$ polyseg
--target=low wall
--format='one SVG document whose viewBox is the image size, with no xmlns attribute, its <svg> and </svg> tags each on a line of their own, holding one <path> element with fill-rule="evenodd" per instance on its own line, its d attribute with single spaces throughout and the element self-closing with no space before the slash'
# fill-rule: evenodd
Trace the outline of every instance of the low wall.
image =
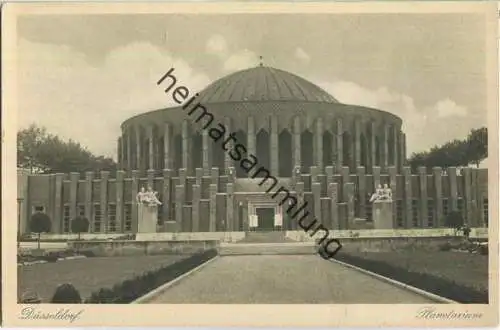
<svg viewBox="0 0 500 330">
<path fill-rule="evenodd" d="M 198 241 L 215 240 L 229 243 L 239 241 L 245 237 L 245 232 L 180 232 L 176 233 L 168 232 L 162 232 L 160 233 L 138 233 L 136 236 L 136 241 Z"/>
<path fill-rule="evenodd" d="M 330 231 L 330 236 L 341 239 L 350 238 L 395 238 L 400 237 L 404 238 L 409 237 L 444 237 L 455 236 L 455 232 L 453 229 L 445 228 L 431 228 L 429 229 L 378 229 L 356 230 L 334 230 Z M 287 237 L 296 241 L 315 241 L 323 232 L 319 232 L 312 238 L 310 234 L 301 230 L 299 231 L 287 231 L 286 234 Z M 470 238 L 479 238 L 484 239 L 488 238 L 488 228 L 471 228 Z"/>
<path fill-rule="evenodd" d="M 98 257 L 123 256 L 143 255 L 180 254 L 190 255 L 218 247 L 219 242 L 215 240 L 201 240 L 197 241 L 81 241 L 69 242 L 68 246 L 74 249 L 91 252 Z"/>
</svg>

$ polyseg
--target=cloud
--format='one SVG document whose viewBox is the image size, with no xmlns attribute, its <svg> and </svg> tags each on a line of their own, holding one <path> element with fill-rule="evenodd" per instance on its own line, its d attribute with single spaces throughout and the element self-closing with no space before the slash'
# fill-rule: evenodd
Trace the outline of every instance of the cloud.
<svg viewBox="0 0 500 330">
<path fill-rule="evenodd" d="M 213 54 L 221 56 L 221 55 L 224 56 L 227 52 L 228 50 L 227 43 L 224 37 L 220 35 L 212 35 L 207 42 L 206 47 L 206 49 L 209 54 Z"/>
<path fill-rule="evenodd" d="M 223 69 L 228 72 L 231 72 L 250 68 L 256 66 L 259 62 L 259 57 L 253 52 L 246 49 L 229 56 L 225 61 L 223 65 Z"/>
<path fill-rule="evenodd" d="M 464 107 L 458 105 L 453 101 L 449 99 L 445 99 L 440 101 L 436 104 L 437 115 L 442 118 L 454 116 L 465 117 L 467 114 L 467 109 Z"/>
<path fill-rule="evenodd" d="M 349 81 L 336 81 L 318 84 L 341 102 L 375 108 L 392 113 L 402 118 L 403 122 L 403 129 L 407 137 L 407 147 L 408 157 L 413 152 L 427 150 L 437 144 L 442 144 L 457 138 L 464 138 L 470 130 L 470 123 L 462 119 L 467 113 L 466 108 L 457 104 L 449 98 L 445 98 L 427 106 L 417 107 L 414 100 L 411 96 L 390 90 L 386 86 L 375 89 L 370 89 Z"/>
<path fill-rule="evenodd" d="M 98 67 L 90 66 L 85 60 L 85 56 L 68 47 L 37 43 L 21 40 L 19 44 L 18 115 L 19 128 L 23 128 L 34 122 L 47 128 L 49 132 L 79 141 L 94 153 L 112 156 L 116 156 L 116 140 L 120 134 L 120 124 L 129 117 L 149 111 L 174 105 L 171 96 L 166 94 L 156 84 L 159 78 L 173 66 L 179 84 L 185 85 L 193 93 L 205 87 L 211 80 L 202 72 L 195 72 L 186 61 L 176 58 L 148 43 L 132 43 L 108 53 L 104 63 Z"/>
<path fill-rule="evenodd" d="M 310 61 L 310 57 L 302 48 L 298 47 L 296 49 L 294 54 L 295 58 L 304 63 L 308 64 Z"/>
</svg>

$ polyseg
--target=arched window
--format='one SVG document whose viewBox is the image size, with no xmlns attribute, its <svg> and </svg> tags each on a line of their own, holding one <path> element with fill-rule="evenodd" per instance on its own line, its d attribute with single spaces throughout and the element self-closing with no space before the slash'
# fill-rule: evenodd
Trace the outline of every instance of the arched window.
<svg viewBox="0 0 500 330">
<path fill-rule="evenodd" d="M 309 173 L 310 171 L 310 167 L 313 166 L 314 162 L 313 155 L 313 135 L 309 130 L 305 130 L 305 131 L 301 133 L 301 160 L 302 164 L 301 165 L 303 174 L 304 173 Z"/>
<path fill-rule="evenodd" d="M 290 133 L 286 128 L 279 135 L 278 140 L 279 138 L 279 174 L 277 174 L 281 177 L 291 177 L 294 163 L 293 157 L 292 146 L 292 137 Z"/>
</svg>

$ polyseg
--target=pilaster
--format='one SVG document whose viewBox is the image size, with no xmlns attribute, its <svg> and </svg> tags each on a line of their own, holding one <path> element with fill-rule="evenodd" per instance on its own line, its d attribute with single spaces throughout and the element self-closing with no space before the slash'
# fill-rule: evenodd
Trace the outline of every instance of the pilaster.
<svg viewBox="0 0 500 330">
<path fill-rule="evenodd" d="M 148 124 L 147 128 L 148 140 L 148 169 L 154 169 L 155 167 L 154 154 L 154 137 L 153 126 Z"/>
<path fill-rule="evenodd" d="M 170 151 L 171 141 L 171 128 L 170 123 L 164 123 L 164 127 L 163 128 L 164 132 L 163 137 L 164 167 L 166 169 L 171 169 L 172 167 L 172 159 Z"/>
<path fill-rule="evenodd" d="M 472 208 L 472 200 L 471 179 L 471 175 L 472 173 L 471 168 L 467 167 L 463 169 L 464 189 L 465 195 L 464 193 L 465 203 L 465 222 L 470 226 L 472 222 L 472 215 L 473 217 Z"/>
<path fill-rule="evenodd" d="M 435 200 L 435 211 L 436 219 L 435 217 L 434 227 L 442 227 L 443 223 L 443 209 L 442 186 L 442 169 L 439 167 L 433 167 L 433 172 Z"/>
<path fill-rule="evenodd" d="M 234 223 L 234 204 L 235 206 L 234 199 L 234 185 L 231 183 L 227 183 L 226 188 L 227 195 L 226 196 L 226 226 L 225 230 L 230 232 L 234 231 L 235 224 Z"/>
<path fill-rule="evenodd" d="M 304 182 L 297 182 L 296 187 L 296 189 L 297 207 L 292 210 L 291 215 L 295 216 L 290 218 L 292 222 L 291 225 L 292 230 L 298 230 L 299 226 L 298 227 L 298 222 L 301 218 L 304 212 L 304 210 L 302 210 L 296 214 L 295 212 L 303 206 L 305 201 L 304 200 Z"/>
<path fill-rule="evenodd" d="M 122 138 L 120 137 L 118 137 L 117 142 L 117 154 L 118 168 L 123 168 L 124 164 L 123 158 L 122 145 L 123 147 Z"/>
<path fill-rule="evenodd" d="M 425 228 L 427 227 L 428 213 L 427 203 L 428 199 L 427 192 L 427 171 L 425 167 L 419 167 L 418 170 L 420 189 L 420 228 Z"/>
<path fill-rule="evenodd" d="M 381 168 L 378 166 L 374 166 L 372 175 L 373 175 L 374 190 L 374 192 L 381 183 L 380 176 L 381 172 Z"/>
<path fill-rule="evenodd" d="M 136 137 L 135 141 L 136 147 L 136 164 L 135 169 L 138 170 L 142 170 L 143 166 L 142 165 L 142 147 L 141 130 L 141 126 L 137 125 L 135 128 Z"/>
<path fill-rule="evenodd" d="M 388 125 L 384 123 L 383 128 L 383 140 L 381 160 L 382 160 L 382 167 L 384 171 L 387 171 L 389 164 L 389 143 L 388 139 L 389 135 L 389 125 Z"/>
<path fill-rule="evenodd" d="M 326 178 L 326 182 L 328 188 L 330 185 L 330 184 L 334 182 L 334 172 L 335 170 L 333 166 L 329 166 L 325 167 Z"/>
<path fill-rule="evenodd" d="M 76 172 L 72 172 L 71 174 L 70 172 L 70 221 L 72 221 L 76 218 L 77 214 L 77 201 L 78 183 L 80 175 L 80 174 Z M 88 218 L 89 222 L 92 219 Z"/>
<path fill-rule="evenodd" d="M 457 168 L 455 167 L 448 167 L 447 171 L 450 188 L 450 192 L 449 203 L 451 210 L 452 211 L 457 211 L 458 209 L 458 199 L 457 178 Z"/>
<path fill-rule="evenodd" d="M 349 182 L 344 184 L 344 201 L 346 202 L 347 208 L 347 220 L 348 228 L 346 229 L 351 229 L 353 226 L 355 214 L 354 211 L 354 197 L 355 199 L 354 192 L 355 190 L 354 183 Z"/>
<path fill-rule="evenodd" d="M 314 218 L 315 218 L 321 223 L 323 222 L 321 208 L 321 184 L 318 182 L 313 182 L 311 185 L 311 190 L 313 195 L 314 201 Z"/>
<path fill-rule="evenodd" d="M 392 143 L 391 148 L 393 148 L 393 165 L 397 168 L 395 169 L 399 169 L 400 163 L 398 160 L 399 158 L 399 151 L 398 153 L 399 147 L 399 138 L 398 129 L 394 124 L 392 127 L 393 141 L 393 145 Z"/>
<path fill-rule="evenodd" d="M 316 166 L 311 166 L 309 170 L 311 177 L 311 182 L 317 182 L 318 180 L 319 168 Z"/>
<path fill-rule="evenodd" d="M 150 168 L 147 172 L 147 185 L 154 189 L 154 180 L 155 170 L 151 169 Z"/>
<path fill-rule="evenodd" d="M 336 150 L 336 156 L 337 172 L 340 173 L 342 169 L 343 165 L 343 124 L 341 119 L 337 119 L 336 124 L 337 127 L 336 132 L 336 141 L 337 145 Z"/>
<path fill-rule="evenodd" d="M 373 173 L 373 167 L 378 166 L 380 165 L 377 162 L 376 156 L 376 152 L 377 146 L 376 145 L 377 139 L 376 141 L 377 131 L 377 126 L 376 124 L 373 120 L 370 124 L 370 149 L 369 147 L 370 153 L 370 167 Z"/>
<path fill-rule="evenodd" d="M 182 121 L 182 167 L 189 170 L 190 166 L 190 150 L 191 152 L 190 138 L 191 138 L 189 130 L 189 125 L 187 120 Z"/>
<path fill-rule="evenodd" d="M 175 213 L 176 231 L 180 231 L 184 228 L 183 219 L 183 210 L 185 195 L 185 186 L 183 185 L 176 185 L 175 188 L 175 201 L 176 199 L 175 208 Z"/>
<path fill-rule="evenodd" d="M 171 202 L 171 182 L 172 170 L 168 169 L 164 169 L 163 172 L 163 192 L 162 196 L 163 200 L 162 217 L 163 222 L 171 220 L 169 216 L 170 212 Z"/>
<path fill-rule="evenodd" d="M 235 142 L 231 141 L 226 146 L 228 151 L 224 152 L 225 158 L 225 169 L 227 174 L 228 170 L 228 169 L 234 166 L 234 162 L 229 153 L 229 150 L 232 150 L 234 143 Z M 224 139 L 224 142 L 229 136 L 229 135 L 232 131 L 232 127 L 231 118 L 225 116 L 224 121 L 224 122 L 226 130 L 226 135 Z"/>
<path fill-rule="evenodd" d="M 412 188 L 411 183 L 412 179 L 411 172 L 411 167 L 403 167 L 403 172 L 402 170 L 404 181 L 404 199 L 405 203 L 404 204 L 405 218 L 404 224 L 406 229 L 413 228 L 412 220 L 413 216 L 412 211 Z"/>
<path fill-rule="evenodd" d="M 201 186 L 198 184 L 194 184 L 192 187 L 193 192 L 192 211 L 192 231 L 195 232 L 199 232 L 200 230 L 200 208 L 201 190 Z"/>
<path fill-rule="evenodd" d="M 132 143 L 132 133 L 130 128 L 127 128 L 125 131 L 127 142 L 127 169 L 128 171 L 132 170 L 133 166 L 133 162 Z"/>
<path fill-rule="evenodd" d="M 358 168 L 357 166 L 358 186 L 358 192 L 359 208 L 359 212 L 360 218 L 365 219 L 366 219 L 366 198 L 367 194 L 366 189 L 366 172 L 365 167 L 361 166 L 359 166 Z"/>
<path fill-rule="evenodd" d="M 270 142 L 270 161 L 271 173 L 278 177 L 279 171 L 279 149 L 278 126 L 278 118 L 273 114 L 270 119 L 271 119 L 271 123 Z"/>
<path fill-rule="evenodd" d="M 215 232 L 217 228 L 216 227 L 216 203 L 217 185 L 213 184 L 210 184 L 209 188 L 210 200 L 209 229 L 210 232 Z"/>
<path fill-rule="evenodd" d="M 62 213 L 63 209 L 62 204 L 62 193 L 64 176 L 66 176 L 62 173 L 57 173 L 55 176 L 55 189 L 54 212 L 54 222 L 56 225 L 54 229 L 59 233 L 63 233 L 63 220 Z"/>
<path fill-rule="evenodd" d="M 178 170 L 179 184 L 182 185 L 186 185 L 187 171 L 187 169 L 186 168 L 182 168 Z"/>
<path fill-rule="evenodd" d="M 360 120 L 356 119 L 354 123 L 354 150 L 355 148 L 354 157 L 354 167 L 357 168 L 361 166 L 361 124 Z"/>
<path fill-rule="evenodd" d="M 294 119 L 293 132 L 293 137 L 294 167 L 297 168 L 301 168 L 301 137 L 300 133 L 301 129 L 300 117 L 296 116 Z"/>
<path fill-rule="evenodd" d="M 124 201 L 123 197 L 124 187 L 124 178 L 125 172 L 123 171 L 117 171 L 116 174 L 116 184 L 115 188 L 116 194 L 116 225 L 117 231 L 122 232 L 124 231 L 124 227 L 123 229 L 124 223 L 124 216 L 123 212 L 124 208 Z"/>
<path fill-rule="evenodd" d="M 131 229 L 133 233 L 137 233 L 138 231 L 138 203 L 136 199 L 136 197 L 139 191 L 139 174 L 140 174 L 138 170 L 133 170 L 131 174 L 131 180 L 132 178 L 131 186 L 131 190 L 132 212 L 132 218 Z"/>
<path fill-rule="evenodd" d="M 100 204 L 102 215 L 102 221 L 101 230 L 105 232 L 108 232 L 109 228 L 108 205 L 108 185 L 109 175 L 110 175 L 109 171 L 101 171 L 100 174 L 101 179 L 100 180 Z"/>
<path fill-rule="evenodd" d="M 393 226 L 393 228 L 398 228 L 397 217 L 396 207 L 397 185 L 396 179 L 397 169 L 395 166 L 390 166 L 389 168 L 388 166 L 388 171 L 390 183 L 390 187 L 392 192 L 393 199 L 392 206 Z"/>
<path fill-rule="evenodd" d="M 248 154 L 251 154 L 256 155 L 256 140 L 255 125 L 254 118 L 251 116 L 248 117 L 247 128 L 247 146 Z M 253 171 L 249 171 L 248 175 L 249 177 L 251 176 Z"/>
<path fill-rule="evenodd" d="M 315 153 L 316 164 L 321 174 L 323 171 L 323 135 L 324 127 L 322 118 L 317 118 L 315 128 L 315 138 L 316 142 L 315 144 L 316 148 Z"/>
<path fill-rule="evenodd" d="M 92 189 L 94 176 L 94 172 L 86 172 L 86 177 L 85 202 L 85 217 L 89 220 L 92 225 L 91 226 L 91 232 L 94 232 L 94 221 L 92 211 Z"/>
<path fill-rule="evenodd" d="M 215 184 L 218 190 L 219 184 L 219 174 L 220 176 L 219 168 L 215 167 L 214 166 L 211 170 L 211 178 L 212 184 Z"/>
<path fill-rule="evenodd" d="M 208 134 L 208 130 L 204 129 L 203 131 L 202 129 L 202 164 L 205 176 L 210 174 L 211 163 L 210 160 L 210 138 Z"/>
<path fill-rule="evenodd" d="M 328 195 L 331 199 L 331 222 L 329 228 L 333 229 L 334 230 L 340 230 L 340 224 L 338 210 L 338 184 L 336 183 L 330 183 L 328 186 Z"/>
<path fill-rule="evenodd" d="M 196 184 L 201 186 L 202 182 L 203 173 L 203 169 L 201 168 L 196 168 L 195 170 Z"/>
</svg>

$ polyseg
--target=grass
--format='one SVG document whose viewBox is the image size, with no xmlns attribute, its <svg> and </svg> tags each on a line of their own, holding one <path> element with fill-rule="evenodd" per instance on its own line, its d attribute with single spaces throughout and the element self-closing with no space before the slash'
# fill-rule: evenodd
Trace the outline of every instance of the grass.
<svg viewBox="0 0 500 330">
<path fill-rule="evenodd" d="M 49 302 L 56 289 L 60 284 L 67 283 L 71 283 L 76 287 L 83 299 L 88 298 L 92 292 L 104 287 L 111 287 L 116 284 L 135 277 L 140 274 L 166 266 L 189 256 L 162 255 L 154 256 L 112 257 L 93 258 L 68 260 L 55 263 L 37 264 L 29 266 L 18 267 L 18 297 L 28 290 L 32 290 L 38 293 L 44 303 Z"/>
<path fill-rule="evenodd" d="M 369 270 L 379 273 L 386 272 L 390 269 L 394 270 L 394 274 L 381 274 L 402 282 L 409 280 L 414 282 L 409 284 L 425 290 L 434 287 L 437 294 L 453 299 L 450 295 L 458 297 L 457 292 L 464 291 L 459 296 L 467 298 L 465 292 L 471 292 L 471 299 L 483 300 L 485 298 L 472 298 L 474 292 L 478 293 L 478 297 L 484 297 L 488 291 L 488 256 L 484 255 L 447 251 L 430 251 L 414 249 L 402 249 L 398 251 L 363 252 L 359 251 L 340 252 L 338 259 L 348 262 L 363 268 L 374 268 Z M 435 286 L 428 283 L 419 283 L 426 278 L 430 280 L 435 279 Z M 426 275 L 421 277 L 409 275 L 409 273 Z M 450 290 L 455 292 L 449 293 Z M 442 286 L 442 290 L 438 287 Z"/>
</svg>

